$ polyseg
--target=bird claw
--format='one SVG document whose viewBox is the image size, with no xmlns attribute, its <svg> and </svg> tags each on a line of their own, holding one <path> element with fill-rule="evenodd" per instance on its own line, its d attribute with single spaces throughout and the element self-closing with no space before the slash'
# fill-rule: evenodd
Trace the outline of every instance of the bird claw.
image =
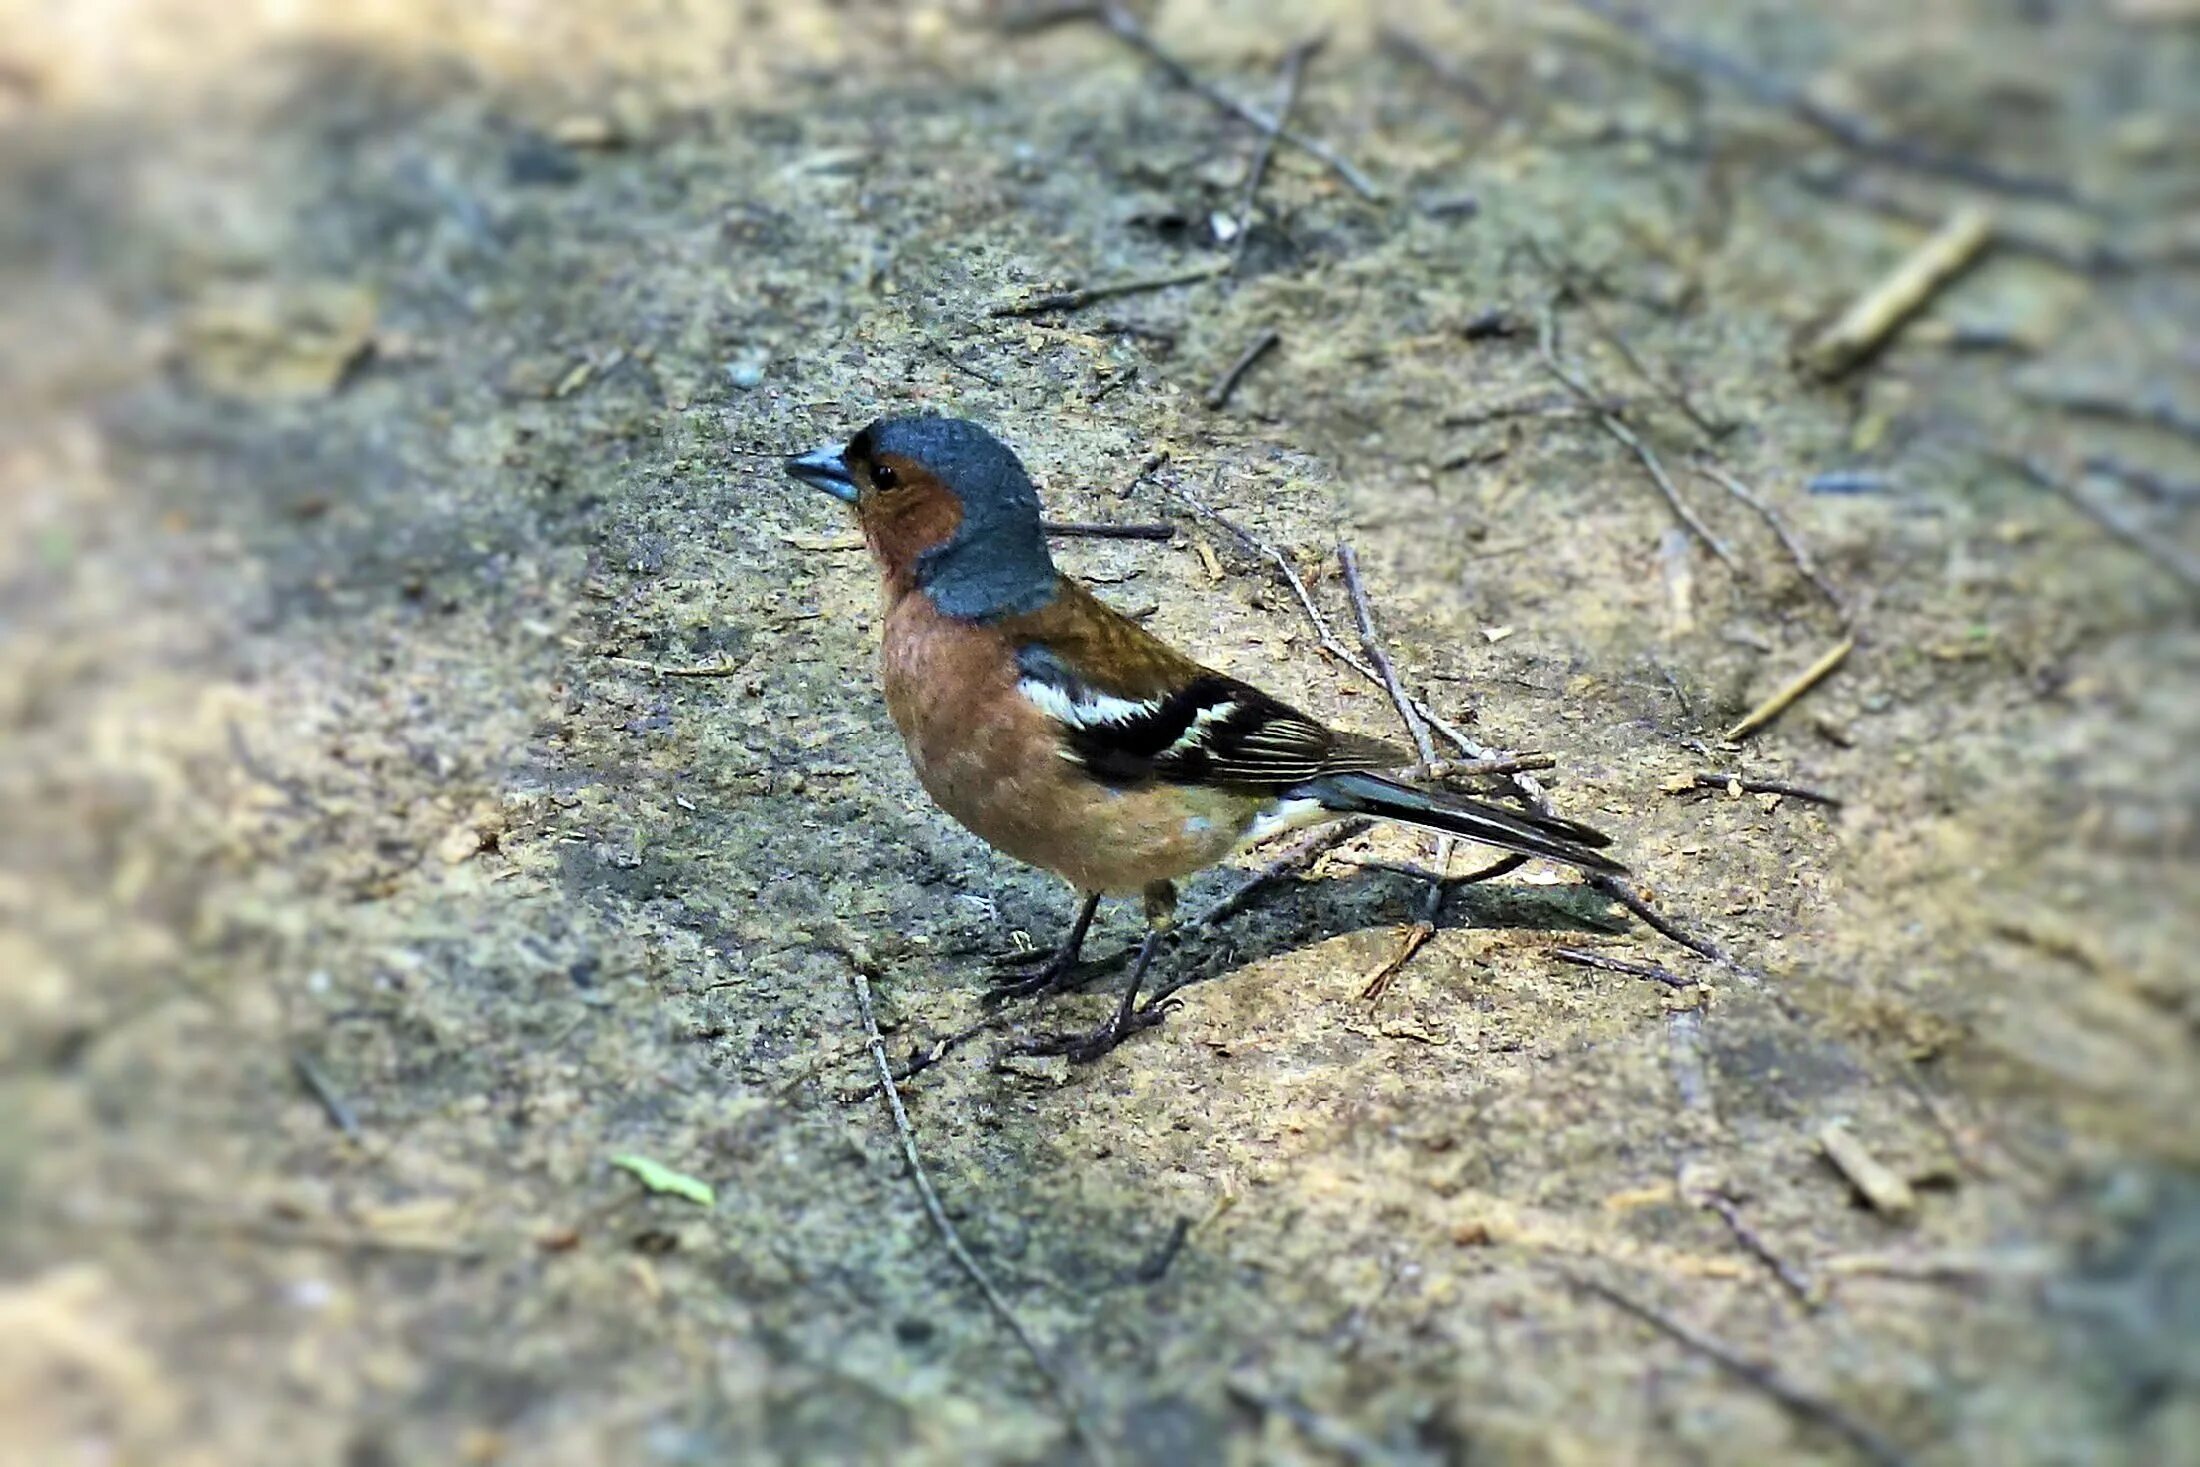
<svg viewBox="0 0 2200 1467">
<path fill-rule="evenodd" d="M 994 959 L 988 965 L 994 972 L 1015 975 L 1001 979 L 987 989 L 981 1000 L 986 1006 L 995 1008 L 1019 999 L 1039 997 L 1069 987 L 1079 965 L 1074 957 L 1056 952 L 1010 954 Z"/>
<path fill-rule="evenodd" d="M 1077 1064 L 1091 1063 L 1105 1056 L 1134 1034 L 1161 1025 L 1171 1011 L 1181 1006 L 1182 1000 L 1172 997 L 1157 1000 L 1127 1012 L 1119 1009 L 1114 1017 L 1096 1029 L 1083 1033 L 1045 1035 L 1024 1041 L 1016 1046 L 1016 1053 L 1035 1056 L 1062 1056 Z"/>
</svg>

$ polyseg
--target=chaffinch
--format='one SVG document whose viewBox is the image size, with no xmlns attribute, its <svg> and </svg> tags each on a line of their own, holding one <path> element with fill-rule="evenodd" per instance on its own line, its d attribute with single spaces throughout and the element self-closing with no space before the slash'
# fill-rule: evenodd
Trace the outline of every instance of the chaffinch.
<svg viewBox="0 0 2200 1467">
<path fill-rule="evenodd" d="M 1585 826 L 1404 783 L 1384 773 L 1411 765 L 1410 753 L 1382 739 L 1332 729 L 1256 688 L 1192 661 L 1061 573 L 1049 555 L 1037 492 L 1018 457 L 977 423 L 941 416 L 904 416 L 877 420 L 847 443 L 787 459 L 788 473 L 853 505 L 884 585 L 881 673 L 887 706 L 925 790 L 943 810 L 1001 852 L 1064 877 L 1084 898 L 1066 941 L 1019 989 L 1044 992 L 1070 975 L 1102 894 L 1143 893 L 1149 926 L 1112 1022 L 1053 1050 L 1089 1059 L 1164 1017 L 1169 1004 L 1139 1006 L 1136 999 L 1175 904 L 1174 881 L 1282 831 L 1352 815 L 1373 816 L 1604 874 L 1625 869 L 1597 851 L 1609 838 Z"/>
</svg>

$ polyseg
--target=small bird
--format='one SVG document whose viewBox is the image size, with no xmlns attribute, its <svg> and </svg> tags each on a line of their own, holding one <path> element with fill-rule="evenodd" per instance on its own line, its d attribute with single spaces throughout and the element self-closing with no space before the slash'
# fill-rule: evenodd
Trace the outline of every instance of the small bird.
<svg viewBox="0 0 2200 1467">
<path fill-rule="evenodd" d="M 1093 1033 L 1039 1046 L 1083 1061 L 1164 1018 L 1169 1004 L 1137 1005 L 1138 994 L 1174 911 L 1176 880 L 1282 831 L 1354 815 L 1377 817 L 1604 874 L 1625 869 L 1597 851 L 1610 840 L 1587 826 L 1407 784 L 1383 772 L 1408 768 L 1414 756 L 1392 742 L 1333 729 L 1254 687 L 1191 660 L 1057 570 L 1048 549 L 1037 491 L 1019 458 L 982 426 L 964 419 L 920 414 L 877 420 L 847 442 L 786 459 L 787 473 L 852 505 L 884 585 L 881 679 L 888 709 L 924 789 L 943 810 L 1002 853 L 1062 876 L 1083 898 L 1066 940 L 1027 980 L 1008 991 L 1047 992 L 1071 975 L 1102 894 L 1143 894 L 1148 927 L 1113 1019 Z"/>
</svg>

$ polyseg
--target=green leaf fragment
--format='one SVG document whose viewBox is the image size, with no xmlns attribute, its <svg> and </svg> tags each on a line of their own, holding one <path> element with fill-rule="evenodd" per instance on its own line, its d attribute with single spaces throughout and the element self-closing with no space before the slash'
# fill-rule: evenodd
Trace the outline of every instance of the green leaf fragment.
<svg viewBox="0 0 2200 1467">
<path fill-rule="evenodd" d="M 611 1164 L 632 1173 L 648 1191 L 655 1193 L 676 1196 L 707 1208 L 715 1206 L 715 1191 L 711 1185 L 687 1174 L 674 1170 L 646 1157 L 631 1153 L 611 1157 Z"/>
</svg>

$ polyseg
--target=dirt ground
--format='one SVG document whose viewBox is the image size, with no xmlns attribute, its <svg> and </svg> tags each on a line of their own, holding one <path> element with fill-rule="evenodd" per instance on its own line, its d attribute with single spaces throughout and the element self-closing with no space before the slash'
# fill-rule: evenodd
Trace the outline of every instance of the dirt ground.
<svg viewBox="0 0 2200 1467">
<path fill-rule="evenodd" d="M 1372 179 L 1372 200 L 1302 148 L 1277 147 L 1231 274 L 1018 317 L 995 306 L 1230 261 L 1259 136 L 1091 22 L 1010 34 L 995 7 L 657 1 L 649 6 L 11 1 L 0 57 L 0 1460 L 47 1464 L 1047 1461 L 1257 1462 L 2200 1462 L 2200 525 L 2200 20 L 2191 4 L 1669 4 L 1656 25 L 1751 70 L 1528 0 L 1162 4 L 1151 33 L 1204 79 L 1267 108 L 1291 43 L 1322 32 L 1290 120 Z M 1389 700 L 1331 657 L 1272 568 L 1183 504 L 1203 499 L 1293 556 L 1327 617 L 1352 625 L 1333 550 L 1351 542 L 1405 682 L 1489 747 L 1548 752 L 1556 806 L 1611 830 L 1658 908 L 1729 955 L 1708 962 L 1555 871 L 1462 888 L 1378 1000 L 1361 997 L 1421 911 L 1423 840 L 1361 837 L 1181 949 L 1182 1010 L 1089 1068 L 1011 1057 L 1014 1035 L 1097 1020 L 1107 984 L 974 1038 L 900 1087 L 944 1209 L 1059 1379 L 1053 1390 L 930 1227 L 875 1080 L 851 981 L 863 966 L 897 1061 L 980 1018 L 987 956 L 1061 931 L 1069 893 L 994 856 L 923 801 L 874 692 L 875 586 L 837 506 L 780 478 L 774 459 L 917 404 L 982 418 L 1025 454 L 1059 518 L 1177 521 L 1172 542 L 1064 541 L 1063 562 L 1179 644 L 1347 726 L 1395 734 Z M 1797 348 L 1966 205 L 1992 209 L 1997 242 L 1874 359 L 1830 382 L 1797 366 Z M 1689 537 L 1638 460 L 1547 371 L 1536 336 L 1546 312 L 1562 359 L 1658 457 L 1733 564 Z M 1846 663 L 1738 749 L 1721 732 L 1853 631 Z M 1837 613 L 1707 458 L 1776 511 L 1854 613 Z M 641 1156 L 711 1185 L 710 1203 L 648 1190 L 613 1157 Z M 1826 1155 L 1836 1124 L 1886 1171 L 1874 1203 Z M 1812 787 L 1844 803 L 1685 785 L 1709 770 Z M 1556 960 L 1561 945 L 1667 968 L 1681 987 Z M 1267 328 L 1280 338 L 1218 409 L 1208 387 Z M 1103 951 L 1136 935 L 1129 904 L 1106 912 Z"/>
</svg>

